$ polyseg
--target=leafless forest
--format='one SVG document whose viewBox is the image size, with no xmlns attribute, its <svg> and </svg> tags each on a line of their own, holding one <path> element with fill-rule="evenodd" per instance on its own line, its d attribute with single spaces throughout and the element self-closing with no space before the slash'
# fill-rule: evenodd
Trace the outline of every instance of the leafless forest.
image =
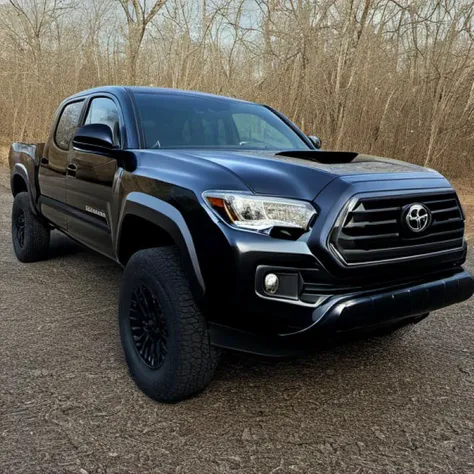
<svg viewBox="0 0 474 474">
<path fill-rule="evenodd" d="M 11 140 L 42 141 L 47 135 L 51 117 L 60 101 L 76 91 L 102 84 L 136 84 L 200 90 L 267 103 L 281 110 L 305 131 L 322 137 L 326 149 L 347 149 L 408 160 L 433 167 L 455 178 L 471 174 L 474 145 L 474 0 L 460 0 L 123 0 L 0 0 L 0 144 L 8 144 Z"/>
</svg>

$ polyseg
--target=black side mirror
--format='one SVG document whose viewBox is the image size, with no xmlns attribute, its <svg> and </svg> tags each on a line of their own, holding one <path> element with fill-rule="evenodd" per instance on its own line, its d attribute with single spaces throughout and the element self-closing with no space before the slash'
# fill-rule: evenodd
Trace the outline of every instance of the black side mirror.
<svg viewBox="0 0 474 474">
<path fill-rule="evenodd" d="M 114 143 L 113 133 L 110 127 L 104 124 L 88 124 L 78 129 L 73 138 L 73 146 L 79 149 L 91 151 L 106 152 L 115 150 L 117 148 Z"/>
<path fill-rule="evenodd" d="M 315 147 L 316 149 L 320 149 L 322 146 L 322 142 L 320 138 L 316 136 L 308 136 L 308 137 L 312 143 Z"/>
</svg>

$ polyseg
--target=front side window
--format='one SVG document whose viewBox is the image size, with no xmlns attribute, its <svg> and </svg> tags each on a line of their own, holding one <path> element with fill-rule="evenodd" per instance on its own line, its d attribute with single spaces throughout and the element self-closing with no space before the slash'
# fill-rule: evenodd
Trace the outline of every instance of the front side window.
<svg viewBox="0 0 474 474">
<path fill-rule="evenodd" d="M 75 131 L 78 125 L 84 101 L 78 101 L 66 105 L 62 113 L 57 126 L 55 134 L 55 141 L 58 147 L 64 150 L 68 150 Z"/>
<path fill-rule="evenodd" d="M 188 148 L 262 150 L 307 150 L 311 147 L 289 126 L 272 111 L 261 105 L 212 97 L 206 97 L 186 95 L 138 92 L 134 94 L 138 109 L 146 148 L 150 149 L 167 148 Z"/>
<path fill-rule="evenodd" d="M 84 124 L 103 124 L 108 125 L 113 133 L 114 143 L 116 146 L 120 146 L 120 122 L 118 109 L 113 100 L 103 97 L 98 98 L 94 98 L 91 102 Z"/>
</svg>

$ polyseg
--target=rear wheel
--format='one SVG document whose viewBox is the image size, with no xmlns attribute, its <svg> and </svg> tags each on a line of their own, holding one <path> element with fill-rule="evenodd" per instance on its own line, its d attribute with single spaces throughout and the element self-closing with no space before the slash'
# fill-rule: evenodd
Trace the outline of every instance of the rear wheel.
<svg viewBox="0 0 474 474">
<path fill-rule="evenodd" d="M 119 317 L 121 340 L 131 375 L 141 390 L 153 399 L 163 402 L 175 402 L 188 397 L 204 389 L 213 377 L 218 362 L 219 350 L 211 346 L 206 320 L 195 303 L 188 282 L 181 265 L 179 253 L 173 246 L 140 251 L 132 256 L 126 267 L 121 281 Z"/>
<path fill-rule="evenodd" d="M 29 196 L 27 192 L 21 192 L 16 195 L 14 200 L 12 214 L 12 238 L 14 250 L 17 258 L 22 262 L 33 262 L 46 259 L 48 254 L 50 238 L 50 230 L 47 224 L 42 221 L 32 212 L 30 204 Z"/>
</svg>

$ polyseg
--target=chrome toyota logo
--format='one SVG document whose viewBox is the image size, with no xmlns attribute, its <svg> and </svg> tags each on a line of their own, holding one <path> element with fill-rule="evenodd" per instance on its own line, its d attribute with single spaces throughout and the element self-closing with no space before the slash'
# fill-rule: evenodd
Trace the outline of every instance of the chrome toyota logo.
<svg viewBox="0 0 474 474">
<path fill-rule="evenodd" d="M 408 207 L 405 216 L 405 222 L 409 230 L 415 233 L 420 233 L 427 229 L 431 223 L 432 219 L 431 211 L 423 204 L 413 204 Z"/>
</svg>

